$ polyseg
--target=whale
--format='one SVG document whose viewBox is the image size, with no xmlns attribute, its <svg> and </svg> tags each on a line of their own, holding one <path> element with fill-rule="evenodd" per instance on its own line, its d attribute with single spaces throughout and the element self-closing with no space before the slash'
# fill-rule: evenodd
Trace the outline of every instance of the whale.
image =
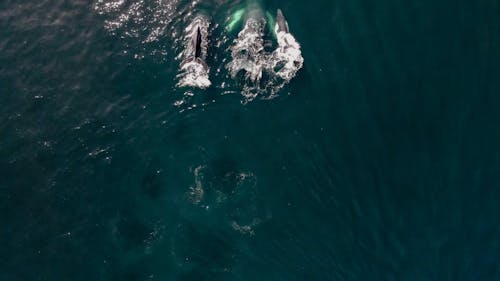
<svg viewBox="0 0 500 281">
<path fill-rule="evenodd" d="M 209 67 L 206 61 L 208 49 L 208 28 L 210 23 L 207 17 L 201 14 L 196 16 L 185 30 L 184 48 L 181 54 L 182 61 L 180 65 L 180 72 L 178 76 L 180 79 L 178 86 L 201 88 L 203 89 L 208 87 L 212 84 L 209 79 Z"/>
<path fill-rule="evenodd" d="M 187 46 L 185 46 L 184 53 L 183 64 L 194 61 L 199 63 L 208 68 L 208 66 L 205 61 L 206 60 L 208 43 L 207 40 L 208 28 L 207 19 L 201 16 L 197 16 L 193 21 L 190 26 L 188 30 L 188 35 L 187 35 L 190 39 Z"/>
<path fill-rule="evenodd" d="M 280 32 L 284 32 L 289 33 L 289 29 L 288 24 L 281 10 L 282 9 L 277 9 L 276 24 L 276 28 L 275 32 L 277 33 Z"/>
</svg>

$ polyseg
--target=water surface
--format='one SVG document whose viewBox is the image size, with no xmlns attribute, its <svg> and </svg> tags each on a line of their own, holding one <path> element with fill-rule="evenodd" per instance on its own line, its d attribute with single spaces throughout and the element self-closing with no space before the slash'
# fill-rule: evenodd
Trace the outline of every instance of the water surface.
<svg viewBox="0 0 500 281">
<path fill-rule="evenodd" d="M 376 1 L 354 0 L 322 1 L 265 1 L 260 7 L 274 14 L 281 7 L 301 48 L 305 67 L 271 99 L 260 96 L 248 102 L 236 83 L 224 88 L 228 49 L 238 32 L 226 34 L 223 27 L 231 13 L 245 5 L 244 1 L 121 1 L 3 0 L 0 4 L 0 234 L 0 280 L 462 280 L 500 280 L 500 209 L 500 168 L 499 9 L 496 1 Z M 213 86 L 203 91 L 176 87 L 183 32 L 193 14 L 200 12 L 212 18 L 212 43 L 207 60 L 214 75 Z"/>
</svg>

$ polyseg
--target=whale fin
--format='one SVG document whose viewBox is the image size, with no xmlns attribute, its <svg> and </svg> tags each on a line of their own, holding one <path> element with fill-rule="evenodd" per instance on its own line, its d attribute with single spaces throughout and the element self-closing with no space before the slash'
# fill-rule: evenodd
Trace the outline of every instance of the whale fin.
<svg viewBox="0 0 500 281">
<path fill-rule="evenodd" d="M 192 39 L 195 39 L 195 42 L 193 42 L 193 46 L 195 51 L 195 58 L 199 58 L 201 55 L 201 49 L 202 37 L 200 28 L 199 25 L 196 32 L 196 36 Z"/>
<path fill-rule="evenodd" d="M 193 21 L 187 29 L 187 33 L 186 35 L 190 40 L 186 42 L 183 61 L 192 61 L 198 59 L 205 60 L 207 53 L 207 47 L 208 21 L 203 17 L 198 15 Z"/>
</svg>

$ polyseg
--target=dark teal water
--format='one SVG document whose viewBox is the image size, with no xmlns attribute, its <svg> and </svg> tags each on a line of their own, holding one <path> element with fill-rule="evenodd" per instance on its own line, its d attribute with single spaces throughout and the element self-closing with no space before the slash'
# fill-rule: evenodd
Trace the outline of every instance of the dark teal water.
<svg viewBox="0 0 500 281">
<path fill-rule="evenodd" d="M 112 1 L 2 0 L 0 8 L 0 280 L 454 280 L 500 280 L 500 55 L 500 7 L 498 1 L 377 1 L 355 0 L 321 1 L 267 1 L 261 5 L 264 10 L 282 9 L 293 33 L 301 45 L 305 68 L 272 100 L 258 98 L 245 104 L 239 91 L 227 91 L 216 86 L 190 96 L 176 86 L 178 43 L 188 12 L 204 11 L 221 26 L 228 15 L 244 2 L 202 1 L 194 5 L 188 1 L 128 1 L 110 8 Z M 210 64 L 220 66 L 226 50 L 212 46 Z M 220 26 L 214 29 L 214 38 L 223 35 Z"/>
</svg>

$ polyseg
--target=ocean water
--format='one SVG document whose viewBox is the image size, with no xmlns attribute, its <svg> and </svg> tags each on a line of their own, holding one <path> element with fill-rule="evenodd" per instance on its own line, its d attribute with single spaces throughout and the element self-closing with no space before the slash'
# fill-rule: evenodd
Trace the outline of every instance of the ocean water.
<svg viewBox="0 0 500 281">
<path fill-rule="evenodd" d="M 191 280 L 500 280 L 500 4 L 496 1 L 400 1 L 386 0 L 286 1 L 270 0 L 255 4 L 265 13 L 282 9 L 291 31 L 301 46 L 304 65 L 291 80 L 281 84 L 277 91 L 244 91 L 245 85 L 229 77 L 230 48 L 242 26 L 229 33 L 223 29 L 232 13 L 248 4 L 244 1 L 128 0 L 1 0 L 0 13 L 0 280 Z M 184 31 L 195 14 L 204 14 L 211 22 L 207 60 L 213 85 L 204 90 L 178 87 Z"/>
</svg>

